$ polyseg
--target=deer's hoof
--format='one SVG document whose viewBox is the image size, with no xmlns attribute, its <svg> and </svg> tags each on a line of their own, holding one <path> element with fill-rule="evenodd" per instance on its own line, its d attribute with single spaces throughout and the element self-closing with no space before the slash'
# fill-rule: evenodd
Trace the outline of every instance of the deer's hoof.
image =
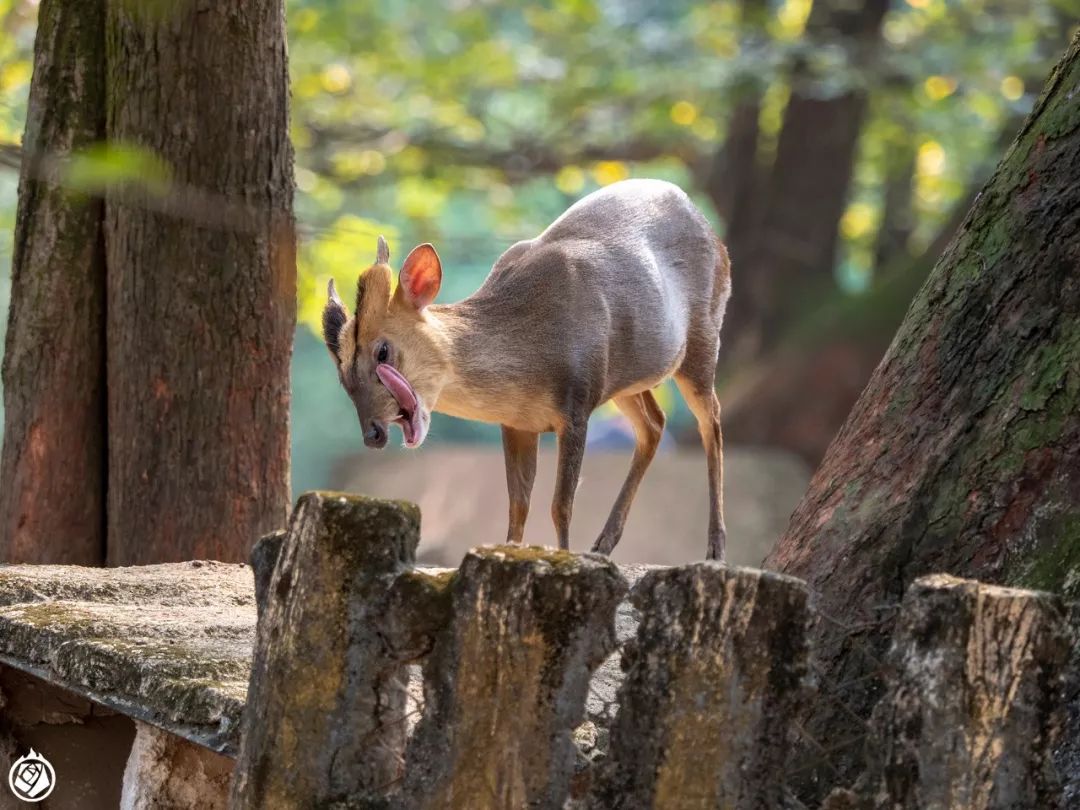
<svg viewBox="0 0 1080 810">
<path fill-rule="evenodd" d="M 726 562 L 726 532 L 722 529 L 718 534 L 710 536 L 707 549 L 706 559 L 722 562 Z"/>
<path fill-rule="evenodd" d="M 611 537 L 606 535 L 602 535 L 595 541 L 590 552 L 609 556 L 617 544 L 618 538 Z"/>
</svg>

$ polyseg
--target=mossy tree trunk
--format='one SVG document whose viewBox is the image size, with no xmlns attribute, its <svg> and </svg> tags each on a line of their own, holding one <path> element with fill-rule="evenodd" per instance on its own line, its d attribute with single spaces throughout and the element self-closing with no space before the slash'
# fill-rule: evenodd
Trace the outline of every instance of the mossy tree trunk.
<svg viewBox="0 0 1080 810">
<path fill-rule="evenodd" d="M 787 324 L 773 349 L 750 364 L 734 370 L 722 380 L 720 395 L 725 415 L 725 435 L 735 443 L 777 446 L 799 454 L 813 469 L 817 467 L 882 358 L 913 299 L 962 224 L 979 190 L 992 175 L 998 158 L 1009 146 L 1026 118 L 1018 113 L 1005 120 L 991 152 L 970 175 L 967 192 L 954 204 L 952 213 L 919 256 L 911 256 L 900 246 L 908 227 L 904 220 L 910 212 L 912 151 L 898 147 L 891 159 L 886 184 L 882 227 L 878 237 L 873 282 L 868 290 L 855 296 L 836 287 L 815 306 L 805 307 L 800 316 Z M 1068 37 L 1062 34 L 1041 44 L 1045 48 L 1060 53 L 1068 44 Z M 1038 86 L 1046 74 L 1025 76 L 1025 85 Z"/>
<path fill-rule="evenodd" d="M 101 225 L 102 201 L 73 194 L 63 187 L 61 157 L 102 139 L 105 126 L 104 48 L 105 0 L 70 2 L 43 0 L 40 7 L 21 173 L 12 270 L 12 297 L 3 364 L 5 426 L 0 476 L 0 560 L 5 562 L 101 564 L 105 545 L 104 327 L 105 269 Z"/>
<path fill-rule="evenodd" d="M 807 729 L 820 740 L 852 742 L 830 758 L 842 777 L 854 777 L 862 757 L 859 717 L 866 717 L 881 691 L 875 663 L 884 651 L 901 594 L 914 579 L 929 572 L 946 572 L 992 582 L 1028 585 L 1080 596 L 1080 103 L 1080 41 L 1078 37 L 1052 74 L 1033 111 L 911 307 L 895 339 L 829 451 L 767 565 L 808 580 L 818 593 L 821 612 L 837 621 L 823 621 L 816 629 L 823 687 L 837 699 L 819 701 Z"/>
<path fill-rule="evenodd" d="M 108 562 L 115 565 L 203 558 L 245 561 L 256 538 L 284 525 L 289 499 L 289 367 L 295 319 L 295 250 L 292 214 L 293 165 L 288 132 L 288 79 L 282 0 L 233 0 L 211 3 L 148 4 L 111 1 L 107 21 L 110 140 L 149 149 L 171 168 L 171 190 L 164 206 L 118 194 L 109 196 L 105 228 L 109 271 L 107 348 L 109 425 Z"/>
</svg>

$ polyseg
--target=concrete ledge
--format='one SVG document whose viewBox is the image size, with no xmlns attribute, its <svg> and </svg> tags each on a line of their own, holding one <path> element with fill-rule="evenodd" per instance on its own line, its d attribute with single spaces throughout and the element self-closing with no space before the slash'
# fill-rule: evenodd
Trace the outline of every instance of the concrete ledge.
<svg viewBox="0 0 1080 810">
<path fill-rule="evenodd" d="M 238 746 L 239 722 L 246 696 L 255 631 L 256 613 L 251 569 L 247 565 L 197 562 L 109 569 L 68 566 L 0 566 L 0 662 L 212 750 L 234 757 Z"/>
</svg>

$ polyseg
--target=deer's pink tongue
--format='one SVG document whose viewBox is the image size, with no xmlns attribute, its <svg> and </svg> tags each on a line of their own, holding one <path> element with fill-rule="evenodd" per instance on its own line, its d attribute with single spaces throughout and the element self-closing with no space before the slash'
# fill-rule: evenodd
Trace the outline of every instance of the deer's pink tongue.
<svg viewBox="0 0 1080 810">
<path fill-rule="evenodd" d="M 376 374 L 382 382 L 390 391 L 401 408 L 411 416 L 417 407 L 417 398 L 410 384 L 395 368 L 387 364 L 379 364 L 376 368 Z"/>
<path fill-rule="evenodd" d="M 426 434 L 426 429 L 415 392 L 403 375 L 390 365 L 381 364 L 376 367 L 376 374 L 394 397 L 400 409 L 400 415 L 393 421 L 401 426 L 405 441 L 405 446 L 411 448 L 419 446 Z"/>
</svg>

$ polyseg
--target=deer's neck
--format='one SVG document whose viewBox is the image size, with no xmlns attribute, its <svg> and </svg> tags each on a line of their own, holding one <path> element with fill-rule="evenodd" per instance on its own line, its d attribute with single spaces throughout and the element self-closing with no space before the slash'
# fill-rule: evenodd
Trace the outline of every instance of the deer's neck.
<svg viewBox="0 0 1080 810">
<path fill-rule="evenodd" d="M 445 366 L 445 382 L 435 409 L 443 412 L 454 413 L 446 410 L 444 406 L 453 407 L 461 401 L 474 398 L 481 389 L 490 384 L 483 373 L 484 357 L 491 359 L 493 338 L 490 322 L 465 301 L 455 304 L 433 306 L 428 309 L 428 320 L 438 337 Z"/>
<path fill-rule="evenodd" d="M 467 299 L 461 303 L 429 307 L 428 317 L 441 345 L 445 367 L 444 385 L 433 410 L 458 417 L 540 431 L 549 430 L 556 420 L 536 388 L 542 373 L 533 362 L 523 362 L 522 347 L 516 344 L 520 331 L 508 327 L 497 308 L 493 311 L 482 302 Z"/>
</svg>

